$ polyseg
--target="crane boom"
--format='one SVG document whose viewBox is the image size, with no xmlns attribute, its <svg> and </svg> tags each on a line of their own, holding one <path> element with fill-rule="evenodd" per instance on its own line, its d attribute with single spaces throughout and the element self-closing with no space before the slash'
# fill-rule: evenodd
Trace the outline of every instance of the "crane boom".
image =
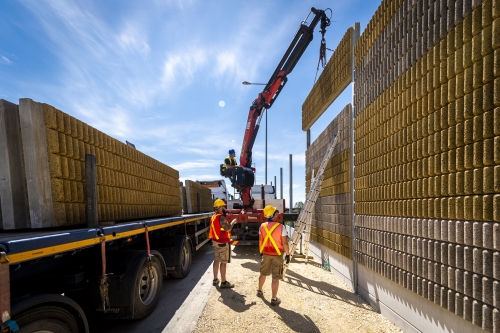
<svg viewBox="0 0 500 333">
<path fill-rule="evenodd" d="M 232 185 L 241 193 L 241 198 L 245 209 L 252 209 L 254 201 L 252 197 L 250 188 L 254 185 L 254 170 L 251 166 L 252 162 L 252 150 L 259 128 L 261 119 L 264 112 L 271 107 L 285 85 L 287 81 L 287 77 L 292 71 L 313 38 L 313 33 L 317 24 L 321 21 L 321 32 L 323 36 L 326 31 L 326 27 L 330 25 L 330 19 L 326 16 L 325 11 L 312 8 L 310 12 L 304 21 L 302 21 L 292 41 L 265 87 L 253 102 L 250 108 L 248 118 L 245 129 L 240 157 L 240 168 L 237 169 L 231 178 Z M 310 14 L 314 15 L 310 23 L 306 24 Z"/>
</svg>

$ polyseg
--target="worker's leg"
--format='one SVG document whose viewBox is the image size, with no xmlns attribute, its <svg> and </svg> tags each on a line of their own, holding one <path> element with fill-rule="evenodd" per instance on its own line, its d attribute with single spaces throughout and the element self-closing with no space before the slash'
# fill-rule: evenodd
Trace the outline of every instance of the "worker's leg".
<svg viewBox="0 0 500 333">
<path fill-rule="evenodd" d="M 213 280 L 216 280 L 218 278 L 219 268 L 220 263 L 216 261 L 214 261 L 213 266 L 213 274 L 214 276 Z"/>
<path fill-rule="evenodd" d="M 282 278 L 283 274 L 283 256 L 281 255 L 279 256 L 273 256 L 272 261 L 272 299 L 276 299 L 279 286 L 279 280 Z"/>
<path fill-rule="evenodd" d="M 226 268 L 227 264 L 225 263 L 220 263 L 221 280 L 223 282 L 227 281 L 226 280 Z"/>
<path fill-rule="evenodd" d="M 279 279 L 274 279 L 273 277 L 272 282 L 272 297 L 273 299 L 277 298 L 277 294 L 279 286 Z"/>
<path fill-rule="evenodd" d="M 264 284 L 266 279 L 266 276 L 262 274 L 260 274 L 259 279 L 259 286 L 258 290 L 262 290 Z"/>
<path fill-rule="evenodd" d="M 271 256 L 264 254 L 261 259 L 260 273 L 259 280 L 259 286 L 258 290 L 262 290 L 264 284 L 267 276 L 271 274 L 271 260 L 272 260 Z"/>
</svg>

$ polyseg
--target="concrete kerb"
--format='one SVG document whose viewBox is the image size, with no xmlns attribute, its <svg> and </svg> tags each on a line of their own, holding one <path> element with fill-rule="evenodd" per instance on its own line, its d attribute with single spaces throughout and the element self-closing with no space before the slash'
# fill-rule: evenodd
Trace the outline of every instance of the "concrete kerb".
<svg viewBox="0 0 500 333">
<path fill-rule="evenodd" d="M 167 324 L 161 333 L 171 333 L 169 332 L 183 333 L 192 332 L 195 328 L 199 318 L 212 294 L 216 288 L 212 285 L 213 261 L 212 262 L 200 279 L 195 287 L 190 293 L 183 303 L 176 312 L 168 324 Z"/>
</svg>

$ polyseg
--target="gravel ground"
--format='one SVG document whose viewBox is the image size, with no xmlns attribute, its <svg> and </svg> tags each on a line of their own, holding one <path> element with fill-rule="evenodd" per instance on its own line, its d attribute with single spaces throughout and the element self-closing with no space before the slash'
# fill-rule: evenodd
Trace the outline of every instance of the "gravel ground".
<svg viewBox="0 0 500 333">
<path fill-rule="evenodd" d="M 268 277 L 264 286 L 264 299 L 256 296 L 260 264 L 260 256 L 256 247 L 240 246 L 233 248 L 233 258 L 227 269 L 227 279 L 236 285 L 234 289 L 221 289 L 215 287 L 201 316 L 194 331 L 199 333 L 208 332 L 239 332 L 248 330 L 252 332 L 401 332 L 401 330 L 381 315 L 373 310 L 363 299 L 349 291 L 349 288 L 332 274 L 324 271 L 319 263 L 310 261 L 306 266 L 304 259 L 293 259 L 288 269 L 284 280 L 280 282 L 278 296 L 283 302 L 278 306 L 271 306 L 271 277 Z"/>
</svg>

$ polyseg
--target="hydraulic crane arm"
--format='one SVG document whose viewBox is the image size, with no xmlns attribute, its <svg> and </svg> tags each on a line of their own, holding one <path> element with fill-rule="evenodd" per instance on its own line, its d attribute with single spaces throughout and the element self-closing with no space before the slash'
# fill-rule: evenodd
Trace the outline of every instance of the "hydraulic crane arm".
<svg viewBox="0 0 500 333">
<path fill-rule="evenodd" d="M 240 166 L 231 179 L 234 187 L 241 192 L 241 197 L 244 208 L 252 208 L 254 200 L 252 199 L 250 189 L 254 182 L 254 171 L 251 167 L 252 161 L 252 150 L 259 128 L 263 113 L 270 108 L 287 82 L 287 77 L 292 71 L 313 38 L 313 33 L 317 24 L 321 21 L 321 32 L 323 36 L 326 31 L 326 27 L 330 25 L 330 19 L 326 16 L 325 11 L 313 8 L 306 18 L 301 24 L 292 41 L 270 79 L 263 90 L 254 101 L 250 108 L 245 130 L 240 157 Z M 314 15 L 310 23 L 306 23 L 311 13 Z"/>
</svg>

